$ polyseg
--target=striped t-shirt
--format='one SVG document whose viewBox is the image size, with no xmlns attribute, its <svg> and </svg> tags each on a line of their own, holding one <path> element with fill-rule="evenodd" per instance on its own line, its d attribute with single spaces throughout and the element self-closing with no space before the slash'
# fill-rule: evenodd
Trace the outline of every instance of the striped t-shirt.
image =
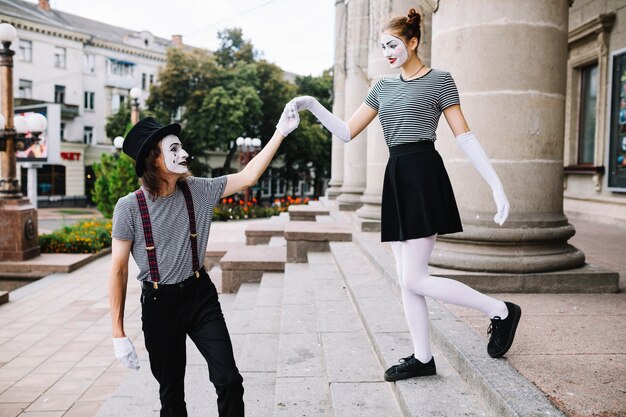
<svg viewBox="0 0 626 417">
<path fill-rule="evenodd" d="M 144 190 L 151 222 L 161 284 L 175 284 L 192 275 L 193 271 L 189 221 L 184 195 L 178 186 L 174 193 L 155 200 Z M 136 196 L 132 193 L 119 199 L 114 209 L 112 235 L 116 239 L 133 241 L 132 248 L 132 255 L 140 270 L 137 279 L 151 282 L 142 221 Z M 206 251 L 214 206 L 218 203 L 226 184 L 226 175 L 215 178 L 188 177 L 187 181 L 193 198 L 198 244 L 198 256 L 200 265 L 204 265 L 204 255 Z"/>
<path fill-rule="evenodd" d="M 432 69 L 425 76 L 406 81 L 399 75 L 378 80 L 371 88 L 365 100 L 366 104 L 378 111 L 380 121 L 383 129 L 384 137 L 388 147 L 407 143 L 427 140 L 436 141 L 436 131 L 441 114 L 444 109 L 455 104 L 460 104 L 458 92 L 454 81 L 449 72 Z"/>
</svg>

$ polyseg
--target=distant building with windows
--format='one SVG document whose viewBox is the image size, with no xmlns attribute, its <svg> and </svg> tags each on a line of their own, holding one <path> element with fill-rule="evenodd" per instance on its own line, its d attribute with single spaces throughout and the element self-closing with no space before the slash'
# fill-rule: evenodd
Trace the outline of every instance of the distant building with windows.
<svg viewBox="0 0 626 417">
<path fill-rule="evenodd" d="M 569 16 L 569 52 L 567 82 L 564 170 L 564 209 L 569 216 L 579 217 L 626 225 L 626 2 L 608 2 L 593 0 L 575 0 L 571 6 Z"/>
<path fill-rule="evenodd" d="M 128 99 L 131 87 L 141 87 L 143 94 L 140 103 L 147 98 L 150 85 L 156 82 L 159 67 L 165 63 L 167 48 L 182 45 L 182 37 L 176 34 L 170 39 L 159 38 L 149 32 L 121 28 L 52 9 L 48 0 L 40 0 L 36 3 L 19 0 L 0 0 L 0 21 L 10 23 L 17 28 L 18 39 L 11 47 L 16 53 L 14 59 L 14 93 L 16 108 L 25 110 L 44 108 L 53 113 L 60 109 L 60 117 L 49 117 L 48 142 L 56 152 L 50 152 L 46 161 L 37 165 L 38 196 L 53 196 L 58 199 L 73 196 L 83 199 L 89 195 L 93 182 L 92 163 L 99 159 L 102 152 L 112 152 L 112 138 L 106 138 L 105 127 L 107 117 L 116 112 Z M 26 187 L 26 164 L 20 163 L 22 170 L 22 185 Z"/>
</svg>

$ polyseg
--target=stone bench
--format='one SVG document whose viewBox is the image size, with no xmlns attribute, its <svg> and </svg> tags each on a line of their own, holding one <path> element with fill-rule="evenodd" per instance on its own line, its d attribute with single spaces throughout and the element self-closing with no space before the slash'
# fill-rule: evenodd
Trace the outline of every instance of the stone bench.
<svg viewBox="0 0 626 417">
<path fill-rule="evenodd" d="M 346 241 L 352 241 L 352 225 L 333 223 L 322 223 L 306 221 L 291 221 L 286 225 L 284 234 L 287 244 L 287 262 L 294 263 L 298 263 L 307 262 L 307 255 L 309 251 L 321 252 L 330 250 L 329 242 Z"/>
<path fill-rule="evenodd" d="M 275 236 L 283 236 L 286 222 L 270 221 L 272 222 L 265 222 L 253 223 L 248 226 L 245 231 L 247 245 L 252 245 L 265 244 L 269 243 L 271 238 Z"/>
<path fill-rule="evenodd" d="M 288 209 L 289 216 L 291 221 L 315 221 L 318 215 L 322 216 L 326 216 L 330 214 L 330 210 L 326 208 L 321 205 L 291 205 Z"/>
<path fill-rule="evenodd" d="M 207 246 L 206 253 L 205 251 L 204 265 L 207 271 L 211 270 L 215 265 L 219 265 L 220 261 L 223 257 L 229 250 L 241 248 L 245 246 L 243 242 L 210 242 Z"/>
<path fill-rule="evenodd" d="M 242 283 L 253 282 L 260 282 L 264 272 L 280 272 L 284 271 L 286 259 L 285 251 L 284 247 L 256 245 L 254 246 L 243 246 L 239 248 L 228 251 L 221 261 L 220 265 L 222 272 L 222 292 L 227 293 L 237 291 Z"/>
</svg>

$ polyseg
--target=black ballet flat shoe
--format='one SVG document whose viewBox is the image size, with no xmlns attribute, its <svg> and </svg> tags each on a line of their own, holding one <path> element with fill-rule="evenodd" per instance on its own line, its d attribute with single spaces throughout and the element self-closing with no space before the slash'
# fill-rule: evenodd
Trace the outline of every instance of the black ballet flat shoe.
<svg viewBox="0 0 626 417">
<path fill-rule="evenodd" d="M 491 319 L 491 323 L 488 329 L 488 333 L 490 336 L 487 349 L 489 356 L 496 358 L 502 357 L 510 348 L 513 342 L 516 331 L 522 312 L 521 307 L 513 303 L 505 302 L 508 310 L 508 314 L 506 318 L 502 319 L 498 316 Z"/>
<path fill-rule="evenodd" d="M 400 364 L 392 366 L 384 372 L 384 377 L 385 381 L 391 382 L 416 377 L 436 375 L 436 365 L 433 357 L 428 363 L 423 363 L 418 360 L 412 355 L 410 356 L 399 360 Z"/>
</svg>

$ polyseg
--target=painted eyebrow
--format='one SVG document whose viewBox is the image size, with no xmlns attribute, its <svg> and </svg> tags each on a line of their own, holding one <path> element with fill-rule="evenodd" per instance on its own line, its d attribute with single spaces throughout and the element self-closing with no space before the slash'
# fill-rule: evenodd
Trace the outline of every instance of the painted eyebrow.
<svg viewBox="0 0 626 417">
<path fill-rule="evenodd" d="M 170 146 L 170 150 L 174 149 L 172 148 L 175 147 L 180 147 L 180 144 L 178 143 L 172 143 Z"/>
</svg>

